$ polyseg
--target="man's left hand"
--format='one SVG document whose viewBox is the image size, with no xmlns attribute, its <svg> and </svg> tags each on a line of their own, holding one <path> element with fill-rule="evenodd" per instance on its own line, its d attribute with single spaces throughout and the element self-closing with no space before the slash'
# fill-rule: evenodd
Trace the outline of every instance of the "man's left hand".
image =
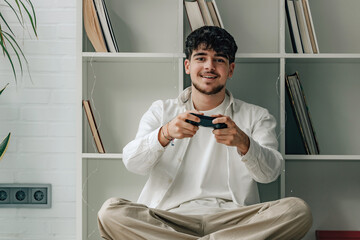
<svg viewBox="0 0 360 240">
<path fill-rule="evenodd" d="M 217 129 L 213 130 L 213 132 L 215 136 L 217 142 L 220 143 L 224 144 L 228 146 L 233 146 L 237 147 L 238 151 L 242 153 L 244 155 L 247 153 L 250 146 L 250 142 L 249 138 L 235 123 L 229 116 L 219 115 L 221 114 L 217 115 L 212 115 L 212 117 L 217 117 L 213 121 L 214 124 L 221 123 L 225 123 L 227 126 L 227 128 L 221 129 Z"/>
</svg>

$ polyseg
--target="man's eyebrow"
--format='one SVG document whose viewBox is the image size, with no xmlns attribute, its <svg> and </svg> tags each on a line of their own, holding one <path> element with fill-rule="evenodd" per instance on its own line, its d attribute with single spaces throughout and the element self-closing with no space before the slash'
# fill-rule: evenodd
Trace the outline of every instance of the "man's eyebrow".
<svg viewBox="0 0 360 240">
<path fill-rule="evenodd" d="M 194 54 L 193 57 L 200 56 L 208 55 L 204 52 L 198 52 Z"/>
<path fill-rule="evenodd" d="M 217 53 L 216 55 L 215 53 L 215 56 L 222 57 L 228 59 L 228 56 L 225 54 L 221 53 Z"/>
<path fill-rule="evenodd" d="M 194 54 L 193 57 L 200 56 L 204 56 L 208 55 L 207 53 L 203 52 L 198 52 Z M 220 53 L 216 53 L 215 56 L 218 57 L 222 57 L 228 59 L 228 56 L 226 54 Z"/>
</svg>

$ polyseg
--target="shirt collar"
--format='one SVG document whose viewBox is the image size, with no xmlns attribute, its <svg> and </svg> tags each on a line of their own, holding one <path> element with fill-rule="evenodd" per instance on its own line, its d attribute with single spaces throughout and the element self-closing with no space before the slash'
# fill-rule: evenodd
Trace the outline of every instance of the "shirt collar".
<svg viewBox="0 0 360 240">
<path fill-rule="evenodd" d="M 185 105 L 186 109 L 187 110 L 191 110 L 191 94 L 192 90 L 191 86 L 189 87 L 188 87 L 180 94 L 178 98 L 179 102 L 181 105 Z M 226 109 L 226 110 L 225 114 L 228 115 L 232 116 L 232 114 L 234 111 L 234 99 L 232 93 L 227 89 L 226 88 L 226 93 L 229 97 L 229 105 Z"/>
</svg>

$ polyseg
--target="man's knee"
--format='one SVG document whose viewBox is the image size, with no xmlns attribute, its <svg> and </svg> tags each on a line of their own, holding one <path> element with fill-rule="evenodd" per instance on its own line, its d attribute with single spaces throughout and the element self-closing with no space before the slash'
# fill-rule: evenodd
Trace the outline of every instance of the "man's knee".
<svg viewBox="0 0 360 240">
<path fill-rule="evenodd" d="M 312 217 L 311 210 L 307 203 L 303 200 L 299 198 L 295 197 L 289 197 L 287 198 L 282 199 L 285 203 L 286 201 L 290 208 L 291 206 L 291 211 L 294 218 L 298 219 L 300 222 L 308 224 L 310 227 L 312 224 Z"/>
<path fill-rule="evenodd" d="M 125 199 L 119 198 L 110 198 L 104 202 L 101 208 L 98 213 L 98 218 L 101 223 L 105 223 L 107 221 L 111 219 L 115 216 L 117 216 L 117 218 L 121 217 L 121 214 L 118 213 L 121 212 L 121 208 L 126 207 L 127 204 L 131 203 L 131 202 Z M 115 215 L 115 211 L 116 209 L 116 213 Z"/>
</svg>

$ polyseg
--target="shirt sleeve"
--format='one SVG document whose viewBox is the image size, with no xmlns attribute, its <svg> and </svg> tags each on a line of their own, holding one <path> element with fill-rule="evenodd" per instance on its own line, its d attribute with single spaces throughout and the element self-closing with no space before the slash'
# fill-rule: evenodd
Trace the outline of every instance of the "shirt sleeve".
<svg viewBox="0 0 360 240">
<path fill-rule="evenodd" d="M 258 121 L 254 123 L 251 136 L 249 136 L 250 142 L 250 147 L 248 151 L 245 155 L 241 156 L 241 159 L 245 164 L 250 173 L 255 181 L 262 183 L 269 183 L 276 180 L 280 174 L 282 167 L 283 159 L 281 154 L 277 151 L 278 143 L 275 132 L 276 126 L 276 121 L 274 117 L 265 110 Z"/>
<path fill-rule="evenodd" d="M 123 161 L 125 165 L 128 170 L 137 174 L 146 175 L 150 171 L 164 151 L 166 149 L 158 142 L 158 134 L 160 129 L 162 125 L 162 121 L 163 105 L 161 101 L 155 101 L 151 106 L 147 112 L 142 116 L 139 126 L 138 131 L 134 140 L 130 142 L 124 147 L 123 152 Z"/>
</svg>

